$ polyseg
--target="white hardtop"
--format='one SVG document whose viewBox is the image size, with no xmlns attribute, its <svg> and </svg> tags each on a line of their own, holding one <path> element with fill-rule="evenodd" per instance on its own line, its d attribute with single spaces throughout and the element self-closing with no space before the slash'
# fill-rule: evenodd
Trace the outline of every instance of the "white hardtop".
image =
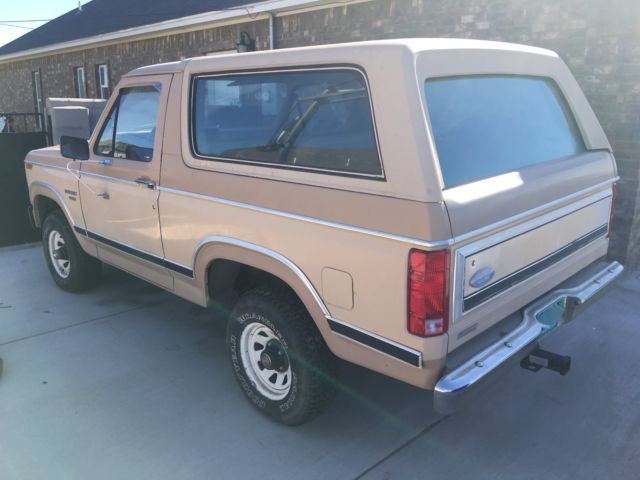
<svg viewBox="0 0 640 480">
<path fill-rule="evenodd" d="M 140 67 L 129 72 L 126 76 L 151 75 L 182 72 L 190 64 L 195 67 L 200 63 L 209 63 L 213 60 L 222 60 L 241 57 L 249 64 L 255 62 L 262 63 L 270 57 L 275 60 L 282 56 L 290 57 L 294 54 L 299 53 L 301 62 L 308 63 L 313 63 L 314 57 L 318 56 L 318 61 L 325 61 L 327 52 L 333 52 L 342 54 L 349 53 L 360 55 L 393 55 L 395 51 L 408 51 L 415 54 L 431 51 L 456 50 L 485 50 L 526 53 L 530 54 L 554 57 L 559 57 L 556 53 L 547 49 L 511 43 L 479 40 L 444 38 L 409 38 L 402 39 L 367 41 L 300 47 L 272 50 L 265 50 L 240 54 L 232 53 L 223 55 L 196 57 L 184 60 Z"/>
</svg>

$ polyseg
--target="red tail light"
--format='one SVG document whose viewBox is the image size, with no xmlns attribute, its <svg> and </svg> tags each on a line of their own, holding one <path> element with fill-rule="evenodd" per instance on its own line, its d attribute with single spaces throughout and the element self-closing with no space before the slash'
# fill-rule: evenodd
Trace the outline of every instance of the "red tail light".
<svg viewBox="0 0 640 480">
<path fill-rule="evenodd" d="M 610 213 L 608 231 L 608 235 L 610 238 L 613 231 L 615 213 L 616 209 L 617 189 L 617 184 L 613 182 L 612 187 L 612 195 Z"/>
<path fill-rule="evenodd" d="M 448 332 L 448 288 L 449 252 L 445 250 L 432 252 L 425 252 L 411 249 L 409 257 L 408 280 L 408 298 L 407 313 L 408 331 L 416 336 L 427 337 L 435 336 Z"/>
</svg>

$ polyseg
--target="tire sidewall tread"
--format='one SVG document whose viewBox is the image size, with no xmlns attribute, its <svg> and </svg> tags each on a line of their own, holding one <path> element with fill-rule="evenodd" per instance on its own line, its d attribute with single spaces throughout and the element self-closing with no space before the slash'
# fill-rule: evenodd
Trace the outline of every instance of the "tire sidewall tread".
<svg viewBox="0 0 640 480">
<path fill-rule="evenodd" d="M 55 283 L 63 290 L 71 292 L 82 292 L 94 287 L 99 280 L 100 276 L 101 265 L 100 261 L 89 255 L 82 249 L 74 233 L 70 227 L 65 217 L 61 211 L 56 210 L 49 213 L 44 220 L 42 227 L 42 240 L 45 259 L 49 270 Z M 69 276 L 66 278 L 61 277 L 56 271 L 52 263 L 49 251 L 49 236 L 52 230 L 58 231 L 64 239 L 65 245 L 69 258 L 71 266 Z"/>
<path fill-rule="evenodd" d="M 266 288 L 258 288 L 245 293 L 240 298 L 230 317 L 227 330 L 227 347 L 235 377 L 245 395 L 253 406 L 266 415 L 286 425 L 299 425 L 312 419 L 324 411 L 335 395 L 334 383 L 336 362 L 313 321 L 304 307 L 295 295 L 283 289 L 274 291 Z M 276 401 L 264 397 L 252 384 L 244 369 L 240 352 L 240 338 L 244 327 L 255 322 L 262 323 L 271 329 L 288 352 L 292 370 L 291 389 L 284 399 Z"/>
</svg>

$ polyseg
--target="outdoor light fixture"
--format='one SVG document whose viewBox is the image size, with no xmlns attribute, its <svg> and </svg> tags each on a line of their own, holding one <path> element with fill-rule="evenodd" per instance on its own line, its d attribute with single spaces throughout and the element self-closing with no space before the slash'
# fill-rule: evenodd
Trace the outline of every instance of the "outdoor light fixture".
<svg viewBox="0 0 640 480">
<path fill-rule="evenodd" d="M 254 51 L 256 50 L 255 40 L 250 37 L 249 33 L 245 32 L 241 32 L 239 41 L 236 43 L 237 51 L 238 53 L 242 53 Z"/>
</svg>

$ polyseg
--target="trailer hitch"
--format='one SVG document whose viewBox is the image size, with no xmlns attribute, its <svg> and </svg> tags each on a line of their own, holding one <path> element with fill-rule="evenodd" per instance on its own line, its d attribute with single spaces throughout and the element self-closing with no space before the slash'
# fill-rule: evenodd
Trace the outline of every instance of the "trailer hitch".
<svg viewBox="0 0 640 480">
<path fill-rule="evenodd" d="M 561 355 L 541 349 L 538 347 L 533 351 L 520 362 L 520 366 L 525 369 L 534 372 L 538 372 L 540 369 L 545 368 L 556 372 L 564 376 L 570 371 L 571 365 L 571 357 Z"/>
</svg>

